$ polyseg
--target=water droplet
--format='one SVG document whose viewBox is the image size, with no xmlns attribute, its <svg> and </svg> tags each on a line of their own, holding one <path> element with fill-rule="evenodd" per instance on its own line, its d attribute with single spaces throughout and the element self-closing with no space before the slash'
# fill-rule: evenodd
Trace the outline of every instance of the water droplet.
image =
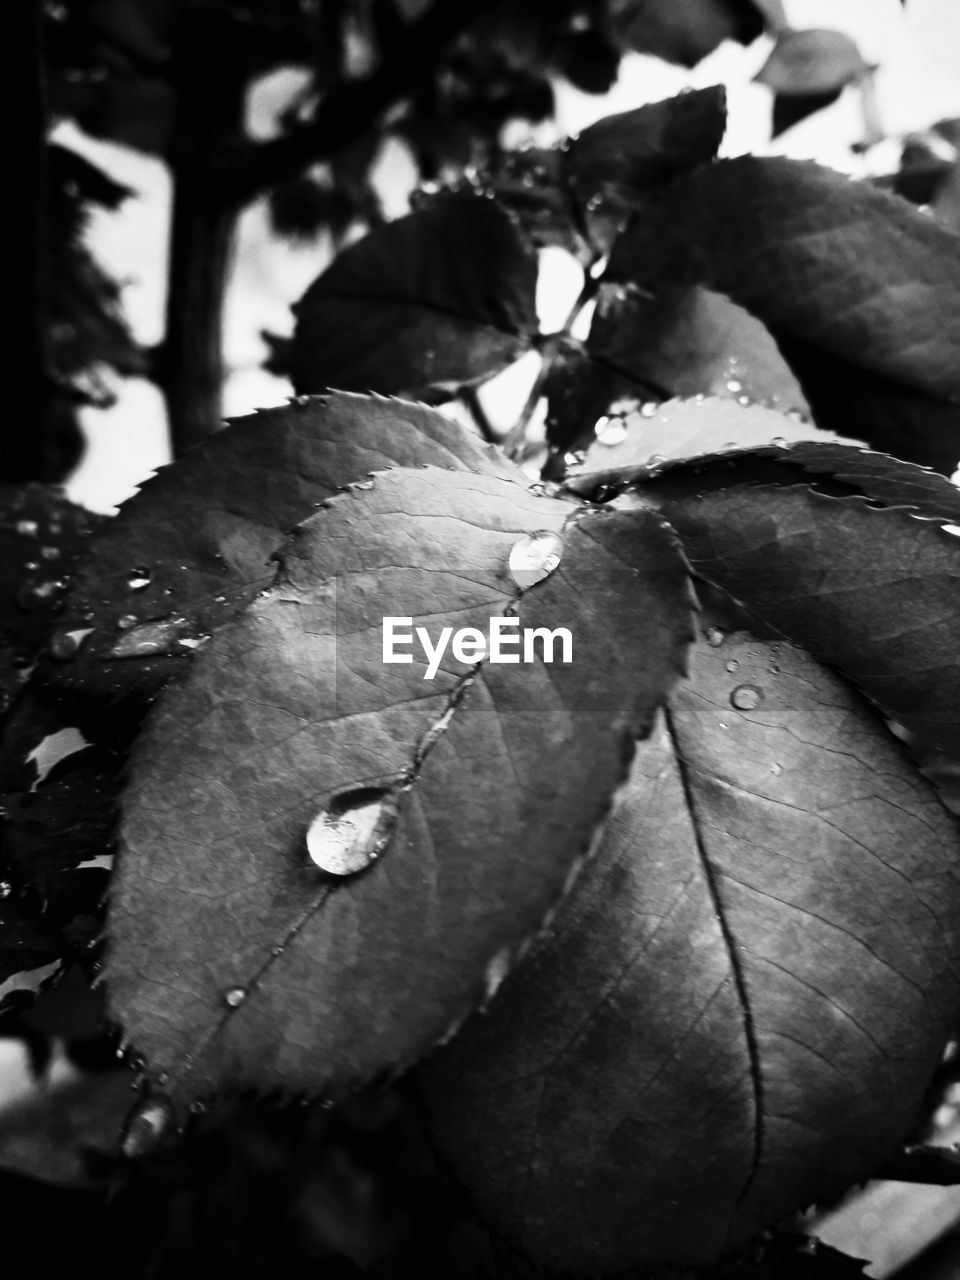
<svg viewBox="0 0 960 1280">
<path fill-rule="evenodd" d="M 126 614 L 119 617 L 117 623 L 118 629 L 124 631 L 129 630 L 137 624 L 138 620 L 137 616 L 132 614 Z"/>
<path fill-rule="evenodd" d="M 224 1001 L 229 1008 L 235 1009 L 241 1006 L 247 998 L 248 992 L 245 987 L 237 986 L 231 988 L 224 993 Z"/>
<path fill-rule="evenodd" d="M 774 447 L 781 448 L 786 448 L 788 445 L 787 439 L 781 436 L 777 436 L 772 439 L 771 443 Z"/>
<path fill-rule="evenodd" d="M 775 776 L 779 776 L 782 774 L 783 770 L 782 766 L 778 763 L 775 762 L 771 764 L 770 770 L 771 774 Z"/>
<path fill-rule="evenodd" d="M 772 662 L 768 667 L 768 671 L 770 675 L 775 675 L 780 673 L 780 666 Z"/>
<path fill-rule="evenodd" d="M 509 569 L 515 583 L 522 590 L 527 589 L 551 575 L 559 565 L 563 551 L 563 542 L 559 534 L 548 530 L 542 530 L 520 538 L 512 547 L 509 558 Z"/>
<path fill-rule="evenodd" d="M 127 579 L 127 586 L 130 591 L 140 591 L 146 589 L 150 584 L 152 577 L 152 571 L 148 568 L 134 568 Z"/>
<path fill-rule="evenodd" d="M 117 641 L 109 655 L 115 658 L 133 658 L 175 653 L 184 647 L 192 626 L 185 618 L 177 616 L 130 627 Z"/>
<path fill-rule="evenodd" d="M 659 454 L 652 454 L 647 460 L 646 465 L 648 469 L 655 469 L 663 465 L 666 461 L 665 455 Z"/>
<path fill-rule="evenodd" d="M 724 630 L 715 626 L 711 626 L 706 629 L 704 634 L 708 644 L 712 647 L 716 648 L 722 645 L 726 635 Z"/>
<path fill-rule="evenodd" d="M 396 799 L 392 794 L 371 788 L 361 788 L 338 797 L 315 816 L 306 833 L 306 846 L 309 857 L 321 870 L 336 876 L 352 875 L 368 867 L 382 852 L 392 836 L 398 812 Z"/>
<path fill-rule="evenodd" d="M 764 695 L 762 689 L 755 685 L 749 684 L 744 684 L 736 687 L 730 695 L 730 702 L 737 709 L 743 711 L 755 710 L 762 703 Z"/>
<path fill-rule="evenodd" d="M 22 519 L 17 521 L 15 526 L 17 534 L 25 538 L 36 538 L 39 533 L 39 527 L 37 521 L 26 519 Z"/>
<path fill-rule="evenodd" d="M 372 479 L 368 479 L 352 483 L 349 487 L 355 490 L 372 490 L 375 485 L 375 481 Z"/>
<path fill-rule="evenodd" d="M 648 419 L 656 416 L 659 406 L 655 401 L 642 404 L 639 411 L 641 416 Z"/>
<path fill-rule="evenodd" d="M 51 638 L 49 646 L 51 655 L 57 660 L 66 661 L 76 657 L 80 651 L 87 636 L 91 634 L 92 628 L 85 628 L 81 629 L 56 631 Z"/>
<path fill-rule="evenodd" d="M 25 584 L 17 594 L 16 601 L 19 607 L 26 612 L 34 612 L 43 608 L 52 602 L 64 585 L 58 579 Z"/>
<path fill-rule="evenodd" d="M 752 403 L 749 396 L 745 394 L 742 394 L 737 397 L 737 403 L 742 407 L 748 407 Z"/>
<path fill-rule="evenodd" d="M 725 664 L 725 670 L 729 673 L 735 673 L 739 668 L 739 661 L 732 659 Z"/>
<path fill-rule="evenodd" d="M 612 447 L 621 444 L 628 434 L 628 430 L 623 418 L 614 416 L 603 416 L 596 422 L 594 430 L 597 441 L 603 446 Z"/>
<path fill-rule="evenodd" d="M 487 967 L 485 975 L 486 999 L 491 1000 L 510 971 L 512 957 L 510 949 L 506 947 L 494 955 Z"/>
<path fill-rule="evenodd" d="M 727 390 L 732 393 L 737 393 L 742 391 L 743 384 L 738 379 L 729 379 L 726 384 Z"/>
<path fill-rule="evenodd" d="M 13 891 L 13 887 L 11 883 L 6 881 L 0 881 L 0 900 L 10 897 Z"/>
<path fill-rule="evenodd" d="M 205 1113 L 206 1109 L 206 1104 L 201 1101 L 195 1101 L 190 1104 L 188 1109 L 191 1114 L 196 1116 Z"/>
<path fill-rule="evenodd" d="M 161 1143 L 174 1126 L 174 1115 L 172 1103 L 166 1095 L 157 1094 L 143 1098 L 131 1112 L 125 1125 L 121 1143 L 122 1154 L 128 1159 L 136 1159 L 148 1153 Z"/>
<path fill-rule="evenodd" d="M 50 562 L 60 559 L 62 554 L 60 548 L 55 546 L 45 546 L 40 548 L 40 555 L 43 560 Z"/>
</svg>

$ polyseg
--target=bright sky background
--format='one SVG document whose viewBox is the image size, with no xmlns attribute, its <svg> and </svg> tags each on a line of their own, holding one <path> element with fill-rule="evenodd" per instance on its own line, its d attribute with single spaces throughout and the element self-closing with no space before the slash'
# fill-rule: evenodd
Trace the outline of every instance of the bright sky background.
<svg viewBox="0 0 960 1280">
<path fill-rule="evenodd" d="M 723 155 L 772 152 L 816 160 L 853 173 L 882 172 L 895 168 L 901 136 L 947 116 L 960 116 L 960 0 L 909 0 L 905 11 L 898 0 L 786 0 L 787 14 L 795 28 L 834 27 L 854 36 L 868 61 L 879 63 L 878 92 L 883 123 L 892 139 L 862 159 L 850 149 L 863 132 L 857 93 L 849 89 L 838 103 L 770 143 L 770 91 L 750 82 L 769 54 L 770 42 L 765 37 L 748 48 L 727 44 L 691 72 L 639 55 L 624 60 L 619 82 L 607 97 L 593 97 L 560 85 L 556 136 L 575 132 L 604 115 L 667 97 L 688 86 L 699 87 L 721 82 L 728 86 L 730 119 Z M 269 234 L 262 205 L 245 214 L 229 303 L 224 346 L 231 372 L 225 395 L 225 412 L 231 416 L 282 401 L 289 387 L 259 368 L 264 352 L 259 330 L 290 331 L 289 308 L 327 261 L 324 242 L 302 248 L 279 243 Z M 125 302 L 137 336 L 150 345 L 161 338 L 169 191 L 165 171 L 159 162 L 84 138 L 65 126 L 60 136 L 83 149 L 138 193 L 119 213 L 97 215 L 91 235 L 96 253 L 125 284 Z M 104 511 L 125 498 L 146 473 L 167 460 L 163 411 L 158 391 L 143 380 L 121 382 L 117 409 L 85 415 L 90 442 L 86 462 L 68 487 L 73 498 Z M 390 214 L 402 213 L 413 174 L 409 160 L 398 145 L 387 149 L 381 164 Z M 576 287 L 577 271 L 555 261 L 541 288 L 541 312 L 548 325 Z M 278 87 L 275 82 L 253 96 L 250 119 L 259 133 L 268 130 Z"/>
</svg>

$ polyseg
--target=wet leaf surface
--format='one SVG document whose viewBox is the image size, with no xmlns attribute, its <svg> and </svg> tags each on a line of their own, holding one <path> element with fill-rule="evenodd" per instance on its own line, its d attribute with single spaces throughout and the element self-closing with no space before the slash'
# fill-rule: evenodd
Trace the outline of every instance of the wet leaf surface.
<svg viewBox="0 0 960 1280">
<path fill-rule="evenodd" d="M 565 888 L 623 772 L 630 749 L 679 671 L 692 620 L 683 560 L 658 518 L 583 512 L 495 476 L 426 470 L 389 472 L 337 499 L 305 525 L 287 548 L 279 584 L 216 637 L 150 719 L 133 755 L 109 925 L 108 987 L 111 1005 L 157 1081 L 178 1101 L 236 1088 L 333 1094 L 412 1061 L 448 1033 L 499 981 Z M 409 616 L 436 637 L 442 625 L 482 628 L 513 605 L 523 626 L 569 627 L 575 640 L 576 661 L 511 665 L 444 659 L 433 681 L 424 680 L 425 662 L 384 666 L 382 616 Z M 544 575 L 520 596 L 511 552 L 534 539 L 542 541 Z M 356 838 L 372 840 L 367 868 L 351 877 L 328 873 L 353 866 Z M 326 867 L 324 840 L 336 842 L 337 867 Z M 550 533 L 563 535 L 558 557 Z"/>
<path fill-rule="evenodd" d="M 544 1264 L 580 1271 L 618 1271 L 649 1263 L 708 1264 L 784 1214 L 841 1190 L 891 1153 L 913 1122 L 951 1026 L 960 951 L 956 828 L 872 709 L 839 679 L 794 646 L 737 635 L 694 649 L 690 680 L 678 686 L 658 734 L 639 747 L 627 786 L 619 793 L 598 850 L 540 942 L 507 980 L 487 1012 L 472 1019 L 422 1070 L 437 1138 L 481 1210 Z"/>
</svg>

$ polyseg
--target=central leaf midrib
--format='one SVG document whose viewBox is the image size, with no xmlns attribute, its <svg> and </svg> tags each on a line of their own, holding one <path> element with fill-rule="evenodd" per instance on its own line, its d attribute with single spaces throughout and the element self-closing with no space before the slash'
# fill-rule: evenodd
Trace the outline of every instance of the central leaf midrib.
<svg viewBox="0 0 960 1280">
<path fill-rule="evenodd" d="M 664 706 L 664 722 L 677 764 L 678 774 L 689 814 L 700 865 L 725 945 L 743 1019 L 745 1044 L 747 1049 L 754 1104 L 753 1153 L 750 1169 L 738 1194 L 730 1218 L 730 1230 L 738 1209 L 746 1198 L 759 1171 L 764 1149 L 764 1087 L 759 1047 L 745 974 L 737 952 L 736 942 L 726 916 L 717 878 L 702 837 L 695 788 L 681 748 L 670 704 Z"/>
</svg>

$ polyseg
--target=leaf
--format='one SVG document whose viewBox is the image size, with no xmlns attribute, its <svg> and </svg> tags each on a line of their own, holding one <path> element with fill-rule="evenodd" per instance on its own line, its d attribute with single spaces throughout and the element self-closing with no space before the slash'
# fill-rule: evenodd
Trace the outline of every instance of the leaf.
<svg viewBox="0 0 960 1280">
<path fill-rule="evenodd" d="M 5 884 L 0 894 L 0 999 L 7 994 L 6 988 L 10 979 L 16 975 L 48 965 L 59 957 L 56 942 L 47 931 L 20 909 L 10 897 L 10 886 Z"/>
<path fill-rule="evenodd" d="M 109 921 L 107 979 L 111 1010 L 175 1102 L 230 1089 L 333 1095 L 409 1063 L 442 1038 L 492 989 L 562 892 L 624 770 L 633 737 L 644 732 L 680 666 L 692 619 L 682 556 L 656 517 L 642 518 L 641 551 L 619 513 L 584 512 L 497 477 L 425 469 L 378 474 L 371 486 L 342 495 L 305 525 L 289 547 L 277 585 L 216 637 L 150 719 L 133 753 Z M 442 625 L 486 627 L 509 606 L 518 608 L 521 626 L 568 626 L 576 638 L 573 663 L 479 666 L 445 659 L 435 681 L 424 680 L 424 662 L 384 666 L 382 616 L 409 616 L 436 637 Z M 564 537 L 561 565 L 519 598 L 506 569 L 512 548 L 538 530 Z M 307 847 L 322 867 L 325 852 L 339 849 L 366 870 L 340 882 L 309 861 Z M 352 845 L 333 840 L 350 820 L 367 835 Z"/>
<path fill-rule="evenodd" d="M 811 423 L 757 405 L 743 406 L 731 400 L 698 397 L 692 400 L 671 400 L 656 407 L 656 412 L 630 412 L 617 422 L 621 430 L 599 432 L 581 464 L 570 470 L 564 485 L 570 492 L 595 500 L 598 490 L 606 487 L 622 488 L 670 469 L 671 464 L 735 449 L 749 449 L 754 457 L 786 458 L 800 466 L 807 456 L 797 443 L 819 435 Z M 812 444 L 818 459 L 825 448 L 822 471 L 851 464 L 851 451 L 829 452 L 830 437 L 823 435 Z M 795 441 L 787 455 L 776 446 Z M 863 457 L 881 459 L 885 455 L 859 454 Z M 925 479 L 929 473 L 911 468 Z M 897 472 L 895 484 L 904 483 Z M 763 447 L 767 444 L 773 446 L 769 454 Z"/>
<path fill-rule="evenodd" d="M 803 343 L 836 362 L 837 375 L 855 377 L 858 370 L 870 372 L 928 398 L 954 402 L 960 397 L 960 370 L 952 356 L 960 337 L 960 254 L 957 237 L 895 197 L 807 162 L 745 157 L 698 169 L 674 181 L 663 196 L 619 238 L 609 269 L 610 277 L 651 287 L 663 284 L 699 284 L 725 294 L 763 321 L 783 350 L 786 340 Z M 865 436 L 871 444 L 884 444 L 872 434 Z M 858 434 L 870 424 L 857 422 Z"/>
<path fill-rule="evenodd" d="M 845 86 L 859 80 L 869 68 L 855 41 L 844 32 L 824 29 L 786 30 L 780 33 L 767 60 L 755 77 L 755 81 L 772 89 L 777 95 L 800 96 L 822 96 L 839 93 Z"/>
<path fill-rule="evenodd" d="M 772 138 L 776 138 L 810 116 L 828 108 L 839 100 L 842 89 L 820 94 L 798 94 L 794 95 L 779 93 L 774 97 L 772 120 Z"/>
<path fill-rule="evenodd" d="M 103 705 L 125 699 L 147 703 L 166 682 L 182 671 L 201 639 L 238 613 L 274 580 L 276 567 L 270 560 L 289 530 L 338 489 L 377 468 L 393 464 L 467 467 L 491 474 L 517 474 L 509 464 L 451 420 L 425 407 L 393 400 L 337 393 L 240 418 L 147 482 L 91 542 L 64 606 L 58 634 L 80 636 L 76 648 L 67 644 L 45 665 L 44 678 L 61 690 L 77 691 L 98 703 L 92 733 L 101 723 Z"/>
<path fill-rule="evenodd" d="M 727 397 L 802 412 L 807 408 L 803 393 L 765 325 L 721 295 L 699 288 L 662 288 L 654 295 L 621 286 L 602 287 L 586 346 L 590 365 L 582 360 L 547 385 L 552 397 L 548 420 L 548 438 L 558 448 L 578 448 L 592 442 L 595 423 L 615 402 L 631 395 L 642 400 L 701 395 Z"/>
<path fill-rule="evenodd" d="M 673 63 L 692 68 L 728 38 L 748 45 L 763 32 L 763 20 L 756 6 L 748 0 L 674 0 L 666 6 L 656 0 L 613 0 L 610 6 L 613 33 L 621 48 L 652 54 Z"/>
<path fill-rule="evenodd" d="M 868 1175 L 913 1122 L 953 1021 L 959 939 L 955 828 L 873 711 L 841 681 L 799 649 L 738 635 L 693 651 L 690 681 L 677 688 L 660 731 L 638 750 L 628 784 L 619 793 L 599 847 L 540 942 L 507 980 L 484 1016 L 474 1018 L 421 1070 L 436 1139 L 480 1209 L 540 1263 L 576 1272 L 618 1272 L 653 1264 L 708 1265 L 781 1217 Z"/>
<path fill-rule="evenodd" d="M 654 502 L 678 531 L 694 571 L 735 598 L 761 620 L 844 673 L 887 713 L 917 735 L 921 743 L 960 754 L 960 621 L 955 584 L 960 573 L 960 541 L 952 531 L 960 513 L 957 490 L 944 479 L 889 458 L 870 464 L 869 456 L 834 445 L 821 458 L 822 474 L 840 474 L 840 483 L 796 484 L 801 477 L 790 463 L 793 449 L 712 460 L 668 471 L 645 488 L 645 505 Z M 804 470 L 817 470 L 816 451 L 799 454 Z M 843 478 L 843 456 L 850 456 L 850 485 Z"/>
<path fill-rule="evenodd" d="M 507 366 L 529 348 L 538 328 L 535 301 L 537 259 L 504 209 L 484 197 L 460 193 L 378 228 L 342 253 L 310 287 L 295 309 L 297 320 L 293 351 L 293 379 L 298 392 L 321 392 L 329 386 L 446 399 L 461 386 L 480 382 Z"/>
</svg>

